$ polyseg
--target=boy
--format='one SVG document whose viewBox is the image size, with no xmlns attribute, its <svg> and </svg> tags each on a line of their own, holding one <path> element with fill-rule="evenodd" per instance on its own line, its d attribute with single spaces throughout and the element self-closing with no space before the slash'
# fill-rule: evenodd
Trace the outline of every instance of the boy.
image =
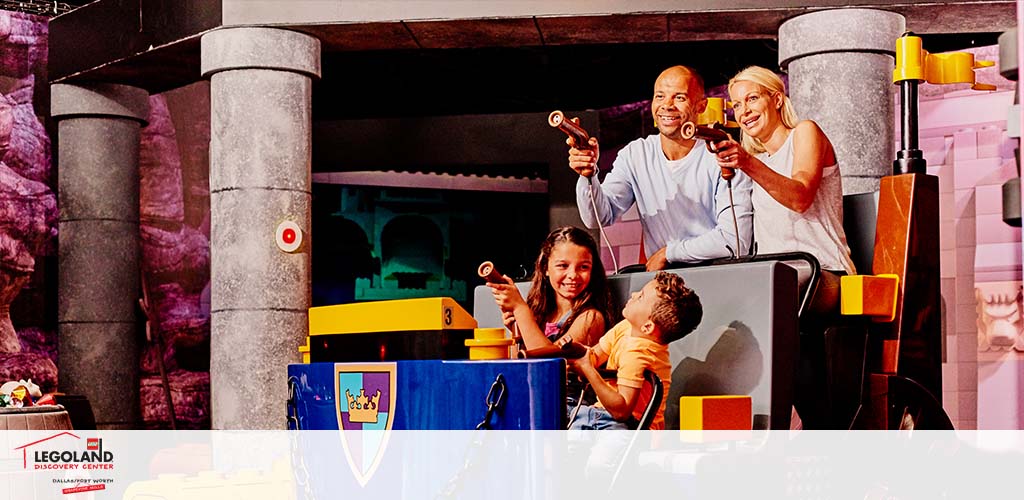
<svg viewBox="0 0 1024 500">
<path fill-rule="evenodd" d="M 573 368 L 592 385 L 599 401 L 594 406 L 582 405 L 568 428 L 580 430 L 613 429 L 627 429 L 632 419 L 639 418 L 650 397 L 641 393 L 644 369 L 650 369 L 660 377 L 664 386 L 664 394 L 668 395 L 671 378 L 668 344 L 692 332 L 701 321 L 702 307 L 696 293 L 685 285 L 683 278 L 673 273 L 659 272 L 640 291 L 633 293 L 623 309 L 624 320 L 607 332 L 587 354 L 571 362 Z M 605 381 L 595 367 L 606 362 L 608 370 L 616 370 L 616 379 Z M 651 424 L 651 430 L 664 428 L 664 401 Z"/>
</svg>

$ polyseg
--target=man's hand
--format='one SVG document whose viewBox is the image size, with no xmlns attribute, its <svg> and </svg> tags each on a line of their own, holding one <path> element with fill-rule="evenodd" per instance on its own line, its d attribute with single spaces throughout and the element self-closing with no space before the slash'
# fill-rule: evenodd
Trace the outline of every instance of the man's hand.
<svg viewBox="0 0 1024 500">
<path fill-rule="evenodd" d="M 577 149 L 575 142 L 572 138 L 568 138 L 566 142 L 570 146 L 569 153 L 569 166 L 580 175 L 587 178 L 591 177 L 597 169 L 597 164 L 599 156 L 598 140 L 594 137 L 589 138 L 589 149 Z"/>
<path fill-rule="evenodd" d="M 649 257 L 646 263 L 646 271 L 652 271 L 663 270 L 667 266 L 666 249 L 668 247 L 663 247 Z"/>
</svg>

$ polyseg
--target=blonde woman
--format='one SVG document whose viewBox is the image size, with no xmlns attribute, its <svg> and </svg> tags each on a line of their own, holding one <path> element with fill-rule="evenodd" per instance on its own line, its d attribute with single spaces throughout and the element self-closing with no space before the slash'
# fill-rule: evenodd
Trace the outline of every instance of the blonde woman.
<svg viewBox="0 0 1024 500">
<path fill-rule="evenodd" d="M 780 77 L 768 69 L 752 66 L 741 71 L 730 80 L 728 89 L 737 121 L 743 133 L 742 145 L 733 140 L 717 143 L 716 148 L 719 166 L 741 169 L 753 180 L 754 236 L 760 254 L 804 250 L 817 258 L 823 270 L 816 295 L 811 304 L 811 310 L 820 313 L 832 312 L 838 304 L 839 275 L 856 273 L 842 224 L 842 181 L 834 150 L 829 140 L 816 123 L 810 120 L 798 120 Z"/>
<path fill-rule="evenodd" d="M 833 422 L 827 399 L 828 395 L 825 340 L 817 321 L 838 314 L 840 275 L 855 272 L 842 223 L 842 181 L 834 149 L 826 136 L 815 122 L 808 120 L 799 121 L 779 76 L 767 69 L 755 66 L 744 69 L 730 80 L 728 90 L 734 105 L 735 118 L 743 132 L 742 145 L 732 140 L 715 144 L 719 166 L 740 169 L 753 180 L 754 238 L 760 253 L 804 251 L 817 257 L 822 269 L 817 289 L 808 307 L 811 314 L 801 318 L 800 357 L 793 403 L 806 428 L 817 429 L 841 426 Z"/>
</svg>

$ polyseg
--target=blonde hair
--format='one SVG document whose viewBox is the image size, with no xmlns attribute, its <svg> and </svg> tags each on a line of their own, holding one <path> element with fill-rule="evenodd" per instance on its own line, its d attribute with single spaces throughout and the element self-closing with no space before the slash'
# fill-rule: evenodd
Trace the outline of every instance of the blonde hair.
<svg viewBox="0 0 1024 500">
<path fill-rule="evenodd" d="M 782 105 L 780 109 L 780 115 L 782 123 L 787 129 L 793 129 L 799 121 L 794 108 L 785 90 L 785 86 L 781 78 L 772 71 L 760 66 L 750 66 L 737 73 L 728 83 L 728 88 L 731 94 L 731 89 L 734 84 L 741 81 L 747 81 L 757 84 L 773 94 L 777 93 L 782 96 Z M 766 151 L 765 147 L 759 140 L 744 133 L 742 139 L 742 147 L 752 154 L 762 153 Z"/>
</svg>

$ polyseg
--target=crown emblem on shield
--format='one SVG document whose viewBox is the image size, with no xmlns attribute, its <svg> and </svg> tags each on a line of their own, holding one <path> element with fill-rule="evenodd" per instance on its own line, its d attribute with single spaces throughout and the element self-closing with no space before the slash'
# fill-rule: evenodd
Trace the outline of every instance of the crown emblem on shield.
<svg viewBox="0 0 1024 500">
<path fill-rule="evenodd" d="M 377 390 L 370 400 L 365 394 L 365 389 L 360 388 L 359 396 L 354 398 L 349 390 L 346 389 L 345 393 L 348 404 L 348 411 L 351 422 L 358 423 L 376 423 L 378 418 L 378 406 L 381 395 L 381 391 Z"/>
</svg>

